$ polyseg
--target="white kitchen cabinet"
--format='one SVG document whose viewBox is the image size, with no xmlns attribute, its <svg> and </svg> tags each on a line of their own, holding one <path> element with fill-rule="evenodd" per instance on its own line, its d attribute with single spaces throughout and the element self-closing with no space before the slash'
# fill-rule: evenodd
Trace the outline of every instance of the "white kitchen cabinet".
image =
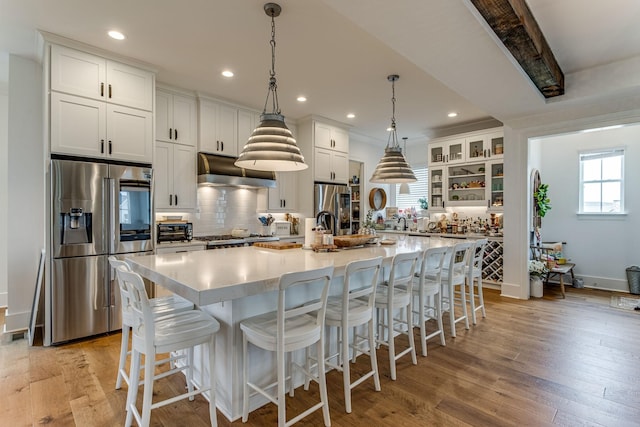
<svg viewBox="0 0 640 427">
<path fill-rule="evenodd" d="M 493 160 L 486 163 L 486 180 L 487 184 L 486 188 L 487 194 L 487 198 L 490 202 L 488 206 L 488 212 L 502 212 L 504 203 L 504 166 L 502 160 Z"/>
<path fill-rule="evenodd" d="M 429 166 L 443 164 L 453 164 L 464 163 L 466 160 L 466 142 L 464 138 L 456 138 L 458 139 L 453 139 L 430 143 L 429 146 L 429 158 L 428 160 Z"/>
<path fill-rule="evenodd" d="M 495 133 L 483 134 L 465 138 L 466 161 L 471 162 L 477 161 L 483 159 L 503 159 L 503 131 L 493 132 Z"/>
<path fill-rule="evenodd" d="M 238 155 L 238 109 L 221 103 L 206 99 L 199 98 L 199 150 L 204 152 L 234 157 Z"/>
<path fill-rule="evenodd" d="M 446 184 L 446 170 L 444 166 L 433 166 L 428 168 L 428 175 L 429 185 L 428 190 L 429 200 L 428 209 L 429 213 L 444 212 L 444 200 L 446 200 L 447 189 Z"/>
<path fill-rule="evenodd" d="M 320 148 L 316 148 L 314 152 L 314 160 L 315 180 L 323 182 L 331 182 L 344 184 L 348 184 L 348 171 L 349 163 L 348 154 L 328 149 Z"/>
<path fill-rule="evenodd" d="M 184 95 L 161 89 L 156 90 L 156 140 L 168 142 L 176 142 L 184 145 L 197 146 L 197 105 L 195 97 Z"/>
<path fill-rule="evenodd" d="M 296 172 L 276 172 L 276 188 L 268 188 L 268 210 L 272 212 L 291 212 L 297 210 L 297 202 L 298 176 Z"/>
<path fill-rule="evenodd" d="M 314 124 L 314 140 L 316 148 L 324 148 L 342 152 L 347 154 L 349 150 L 349 141 L 348 132 L 344 129 L 316 121 Z"/>
<path fill-rule="evenodd" d="M 260 114 L 252 111 L 240 109 L 238 110 L 237 123 L 238 128 L 237 135 L 237 150 L 238 154 L 242 151 L 249 138 L 252 134 L 255 129 L 260 123 Z"/>
<path fill-rule="evenodd" d="M 51 45 L 51 61 L 50 76 L 51 90 L 149 111 L 153 111 L 153 94 L 155 79 L 154 74 L 148 71 L 95 55 L 58 45 Z"/>
<path fill-rule="evenodd" d="M 155 145 L 154 177 L 155 209 L 170 209 L 177 210 L 194 209 L 196 205 L 197 173 L 196 168 L 196 148 L 191 146 L 157 141 Z"/>
<path fill-rule="evenodd" d="M 56 153 L 150 163 L 152 162 L 153 152 L 152 112 L 141 110 L 56 92 L 52 92 L 50 110 L 51 152 Z"/>
<path fill-rule="evenodd" d="M 486 179 L 485 162 L 471 164 L 467 163 L 463 165 L 449 166 L 447 172 L 446 178 L 447 186 L 446 192 L 447 196 L 445 205 L 449 207 L 454 206 L 487 206 L 486 197 Z"/>
</svg>

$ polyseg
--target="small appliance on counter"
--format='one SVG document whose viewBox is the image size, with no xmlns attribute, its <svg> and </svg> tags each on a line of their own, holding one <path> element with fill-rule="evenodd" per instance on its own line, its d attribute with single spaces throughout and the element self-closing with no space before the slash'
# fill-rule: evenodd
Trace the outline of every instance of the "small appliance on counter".
<svg viewBox="0 0 640 427">
<path fill-rule="evenodd" d="M 274 221 L 275 229 L 274 235 L 279 236 L 289 236 L 291 233 L 291 223 L 288 221 Z"/>
<path fill-rule="evenodd" d="M 173 221 L 169 220 L 167 221 L 157 221 L 157 242 L 172 242 L 191 241 L 193 238 L 193 227 L 191 222 Z"/>
</svg>

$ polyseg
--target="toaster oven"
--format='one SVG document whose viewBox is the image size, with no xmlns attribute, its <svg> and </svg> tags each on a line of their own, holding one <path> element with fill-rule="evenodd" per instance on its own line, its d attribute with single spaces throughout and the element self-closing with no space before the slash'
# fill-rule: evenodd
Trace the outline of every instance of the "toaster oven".
<svg viewBox="0 0 640 427">
<path fill-rule="evenodd" d="M 193 232 L 192 223 L 188 222 L 159 222 L 157 225 L 157 242 L 168 242 L 191 241 L 193 237 Z"/>
</svg>

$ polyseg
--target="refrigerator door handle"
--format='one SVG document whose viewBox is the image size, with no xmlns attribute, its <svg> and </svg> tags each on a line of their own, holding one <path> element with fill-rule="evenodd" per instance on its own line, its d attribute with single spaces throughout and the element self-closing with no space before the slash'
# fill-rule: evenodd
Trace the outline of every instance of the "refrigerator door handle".
<svg viewBox="0 0 640 427">
<path fill-rule="evenodd" d="M 109 178 L 109 202 L 108 204 L 110 212 L 109 217 L 110 243 L 110 253 L 116 253 L 117 243 L 120 239 L 119 227 L 115 226 L 119 223 L 119 204 L 117 198 L 116 183 L 117 185 L 116 179 Z"/>
</svg>

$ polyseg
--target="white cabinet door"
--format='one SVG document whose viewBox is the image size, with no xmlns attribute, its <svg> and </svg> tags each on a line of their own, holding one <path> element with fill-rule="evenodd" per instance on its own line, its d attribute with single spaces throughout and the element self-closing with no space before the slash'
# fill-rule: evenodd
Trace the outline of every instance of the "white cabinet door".
<svg viewBox="0 0 640 427">
<path fill-rule="evenodd" d="M 105 91 L 108 102 L 149 111 L 153 111 L 153 102 L 154 74 L 147 71 L 114 61 L 106 60 L 106 75 L 107 79 Z"/>
<path fill-rule="evenodd" d="M 157 89 L 156 94 L 155 117 L 156 115 L 155 128 L 155 137 L 156 141 L 173 142 L 173 99 L 172 94 Z"/>
<path fill-rule="evenodd" d="M 194 209 L 196 205 L 197 175 L 196 164 L 196 151 L 195 147 L 188 146 L 184 146 L 180 144 L 174 144 L 173 179 L 174 186 L 173 190 L 175 195 L 173 207 L 181 209 Z"/>
<path fill-rule="evenodd" d="M 179 144 L 157 141 L 155 145 L 154 179 L 155 205 L 156 209 L 195 209 L 197 184 L 196 167 L 196 148 Z"/>
<path fill-rule="evenodd" d="M 334 143 L 334 150 L 339 151 L 345 153 L 349 153 L 349 136 L 346 130 L 340 128 L 334 127 L 332 130 L 333 139 Z"/>
<path fill-rule="evenodd" d="M 314 125 L 314 144 L 316 148 L 322 148 L 331 149 L 333 148 L 332 131 L 332 127 L 323 123 L 315 122 Z"/>
<path fill-rule="evenodd" d="M 237 109 L 226 105 L 207 100 L 201 99 L 199 107 L 199 144 L 200 150 L 209 153 L 234 157 L 237 156 Z"/>
<path fill-rule="evenodd" d="M 153 159 L 153 150 L 152 113 L 147 111 L 111 104 L 107 104 L 107 156 L 115 159 L 136 161 L 140 162 L 151 163 Z"/>
<path fill-rule="evenodd" d="M 159 141 L 156 141 L 155 145 L 154 172 L 154 204 L 156 209 L 160 209 L 173 208 L 173 144 Z"/>
<path fill-rule="evenodd" d="M 174 142 L 195 147 L 197 146 L 197 104 L 195 98 L 181 95 L 173 94 L 173 134 Z"/>
<path fill-rule="evenodd" d="M 103 157 L 107 148 L 105 102 L 54 92 L 51 92 L 50 122 L 51 138 L 51 152 L 58 153 L 94 157 Z"/>
<path fill-rule="evenodd" d="M 332 168 L 334 175 L 333 181 L 337 183 L 348 184 L 349 176 L 349 164 L 348 153 L 336 152 L 332 153 Z"/>
<path fill-rule="evenodd" d="M 83 52 L 52 44 L 51 49 L 50 82 L 52 90 L 105 101 L 106 65 L 106 61 L 102 58 Z"/>
<path fill-rule="evenodd" d="M 316 148 L 314 154 L 314 160 L 315 180 L 325 182 L 333 182 L 332 157 L 332 151 L 328 149 Z"/>
<path fill-rule="evenodd" d="M 269 197 L 268 206 L 269 211 L 291 212 L 297 210 L 297 176 L 295 172 L 276 172 L 276 178 L 277 188 L 269 188 L 268 197 Z"/>
</svg>

